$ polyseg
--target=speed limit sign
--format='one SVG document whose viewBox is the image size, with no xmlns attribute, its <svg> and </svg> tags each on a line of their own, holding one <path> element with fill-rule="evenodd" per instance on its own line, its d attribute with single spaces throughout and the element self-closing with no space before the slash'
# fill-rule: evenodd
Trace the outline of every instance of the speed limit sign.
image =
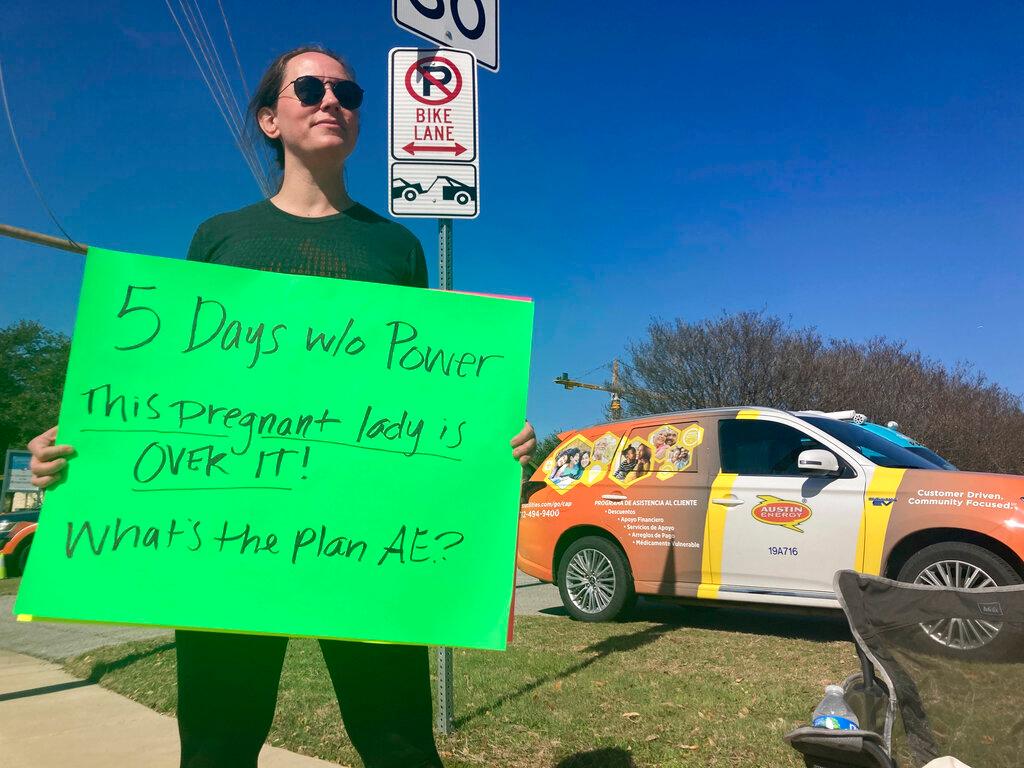
<svg viewBox="0 0 1024 768">
<path fill-rule="evenodd" d="M 393 18 L 400 27 L 442 46 L 471 51 L 476 57 L 478 64 L 496 72 L 499 68 L 498 27 L 498 0 L 393 0 Z"/>
</svg>

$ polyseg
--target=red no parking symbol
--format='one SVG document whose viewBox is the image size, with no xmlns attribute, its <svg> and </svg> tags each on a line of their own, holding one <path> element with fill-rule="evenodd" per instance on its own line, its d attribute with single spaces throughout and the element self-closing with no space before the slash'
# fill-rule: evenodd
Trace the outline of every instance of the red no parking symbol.
<svg viewBox="0 0 1024 768">
<path fill-rule="evenodd" d="M 408 93 L 419 102 L 434 106 L 446 104 L 457 97 L 462 88 L 462 75 L 457 66 L 450 60 L 439 56 L 433 56 L 417 60 L 406 72 L 405 83 Z M 417 73 L 420 77 L 420 83 L 414 83 L 414 77 Z"/>
</svg>

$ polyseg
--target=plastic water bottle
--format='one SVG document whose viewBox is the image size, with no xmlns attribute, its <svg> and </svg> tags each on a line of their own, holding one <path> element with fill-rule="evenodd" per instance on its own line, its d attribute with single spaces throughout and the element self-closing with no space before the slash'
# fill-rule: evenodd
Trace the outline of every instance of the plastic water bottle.
<svg viewBox="0 0 1024 768">
<path fill-rule="evenodd" d="M 828 685 L 825 689 L 825 696 L 813 712 L 812 719 L 812 725 L 816 727 L 837 730 L 859 730 L 859 723 L 856 716 L 845 701 L 843 687 L 836 685 Z"/>
</svg>

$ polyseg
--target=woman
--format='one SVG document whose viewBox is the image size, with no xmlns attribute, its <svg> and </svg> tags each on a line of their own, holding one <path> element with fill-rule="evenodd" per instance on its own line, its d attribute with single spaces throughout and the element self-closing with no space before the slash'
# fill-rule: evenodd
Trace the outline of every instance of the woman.
<svg viewBox="0 0 1024 768">
<path fill-rule="evenodd" d="M 562 472 L 562 477 L 572 481 L 578 480 L 582 475 L 583 468 L 581 464 L 582 458 L 582 450 L 576 447 L 568 449 L 568 461 L 566 469 Z"/>
<path fill-rule="evenodd" d="M 568 461 L 568 451 L 563 449 L 557 456 L 555 462 L 555 467 L 549 477 L 552 482 L 556 481 L 561 476 L 565 469 Z"/>
<path fill-rule="evenodd" d="M 591 463 L 591 452 L 588 450 L 583 450 L 580 459 L 580 463 L 581 471 L 585 472 Z"/>
<path fill-rule="evenodd" d="M 282 187 L 271 199 L 207 220 L 197 230 L 187 258 L 241 267 L 423 287 L 427 286 L 425 258 L 420 243 L 406 228 L 377 215 L 350 199 L 344 180 L 344 163 L 356 146 L 362 92 L 344 59 L 318 46 L 305 46 L 280 55 L 266 72 L 248 108 L 283 168 Z M 178 711 L 182 768 L 253 768 L 271 725 L 287 638 L 178 630 L 176 634 L 178 681 Z M 408 768 L 442 766 L 433 739 L 427 650 L 423 647 L 320 640 L 349 737 L 368 768 Z M 57 444 L 55 427 L 29 443 L 34 484 L 45 489 L 62 480 L 72 447 Z M 513 457 L 525 466 L 537 444 L 530 424 L 511 440 Z"/>
<path fill-rule="evenodd" d="M 642 443 L 637 446 L 637 458 L 634 470 L 634 475 L 635 479 L 640 479 L 649 473 L 651 464 L 651 449 L 646 445 Z"/>
<path fill-rule="evenodd" d="M 567 488 L 574 484 L 582 475 L 582 467 L 580 466 L 581 452 L 579 448 L 572 447 L 565 450 L 566 460 L 565 464 L 561 467 L 561 471 L 554 482 L 560 488 Z"/>
</svg>

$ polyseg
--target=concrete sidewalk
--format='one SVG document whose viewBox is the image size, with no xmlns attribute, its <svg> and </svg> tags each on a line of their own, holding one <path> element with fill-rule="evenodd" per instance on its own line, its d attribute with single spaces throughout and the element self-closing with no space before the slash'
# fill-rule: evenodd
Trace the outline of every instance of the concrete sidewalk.
<svg viewBox="0 0 1024 768">
<path fill-rule="evenodd" d="M 15 595 L 0 595 L 0 648 L 54 661 L 58 661 L 85 653 L 101 647 L 154 638 L 163 638 L 173 643 L 173 631 L 148 627 L 129 627 L 105 624 L 94 624 L 70 622 L 19 622 L 13 614 Z"/>
<path fill-rule="evenodd" d="M 0 760 L 6 766 L 31 766 L 35 768 L 57 768 L 72 765 L 76 768 L 177 768 L 180 759 L 176 721 L 90 682 L 71 677 L 54 664 L 10 651 L 0 650 Z M 335 764 L 264 745 L 260 758 L 260 768 L 329 768 Z"/>
</svg>

